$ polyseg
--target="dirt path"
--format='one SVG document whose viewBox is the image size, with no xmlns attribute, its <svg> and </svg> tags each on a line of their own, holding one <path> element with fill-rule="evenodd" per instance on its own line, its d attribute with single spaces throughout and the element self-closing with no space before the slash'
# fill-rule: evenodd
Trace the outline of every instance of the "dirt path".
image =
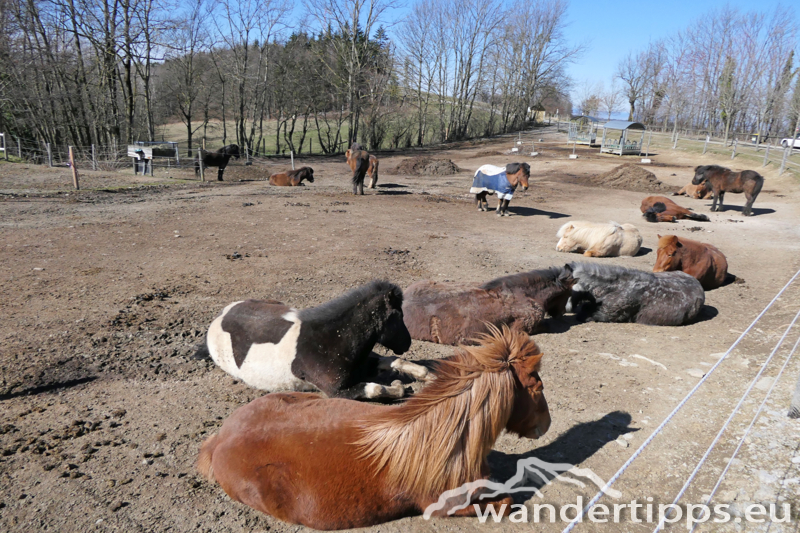
<svg viewBox="0 0 800 533">
<path fill-rule="evenodd" d="M 476 211 L 467 195 L 473 171 L 482 164 L 504 164 L 518 158 L 502 154 L 513 142 L 502 140 L 381 157 L 380 188 L 356 199 L 350 193 L 344 158 L 309 158 L 298 163 L 314 167 L 316 183 L 304 188 L 274 188 L 261 181 L 213 183 L 175 182 L 193 177 L 188 170 L 151 178 L 93 173 L 83 182 L 101 190 L 68 193 L 59 171 L 0 163 L 0 232 L 0 308 L 4 318 L 0 341 L 0 527 L 5 531 L 168 531 L 294 531 L 298 529 L 231 502 L 220 489 L 198 478 L 193 466 L 199 446 L 235 408 L 260 395 L 208 364 L 189 358 L 211 320 L 228 302 L 251 297 L 272 297 L 298 307 L 314 306 L 373 278 L 386 278 L 404 287 L 419 279 L 480 281 L 511 273 L 583 259 L 555 251 L 555 231 L 570 218 L 637 224 L 644 238 L 644 251 L 637 257 L 593 260 L 651 270 L 657 235 L 671 232 L 714 244 L 727 255 L 731 272 L 745 281 L 706 293 L 704 320 L 678 329 L 622 324 L 577 324 L 570 318 L 550 321 L 551 332 L 536 336 L 545 353 L 543 376 L 553 420 L 551 431 L 538 442 L 503 435 L 489 459 L 497 478 L 508 478 L 521 457 L 576 464 L 608 479 L 715 361 L 800 266 L 800 236 L 797 181 L 769 173 L 751 219 L 741 217 L 742 195 L 727 195 L 728 211 L 708 214 L 710 202 L 681 198 L 677 202 L 710 216 L 710 223 L 647 224 L 637 208 L 646 193 L 585 186 L 586 178 L 612 170 L 620 159 L 579 148 L 579 160 L 568 160 L 564 144 L 537 144 L 530 190 L 513 198 L 510 219 Z M 649 497 L 670 501 L 797 310 L 799 287 L 788 293 L 618 484 L 622 501 Z M 795 463 L 800 425 L 782 417 L 800 368 L 798 358 L 778 386 L 768 412 L 723 489 L 728 501 L 764 501 L 782 497 L 800 506 L 800 485 L 780 482 L 800 476 Z M 675 153 L 657 154 L 648 169 L 667 185 L 684 186 L 697 164 L 730 162 Z M 436 177 L 394 174 L 389 171 L 415 155 L 452 160 L 461 173 Z M 381 531 L 483 530 L 486 526 L 473 519 L 423 521 L 419 516 L 380 526 Z M 686 500 L 699 503 L 735 442 L 729 434 L 712 458 L 715 469 L 690 490 Z M 553 482 L 542 490 L 545 503 L 573 502 L 577 493 L 591 498 L 594 489 Z M 228 167 L 226 179 L 259 179 L 285 165 L 276 161 Z M 410 359 L 433 359 L 452 353 L 448 348 L 414 341 Z M 619 527 L 585 525 L 580 530 L 619 531 Z M 563 523 L 538 525 L 544 531 L 561 531 Z M 649 531 L 648 527 L 626 524 L 625 531 Z M 736 418 L 733 435 L 750 420 Z M 504 523 L 502 529 L 533 527 Z"/>
</svg>

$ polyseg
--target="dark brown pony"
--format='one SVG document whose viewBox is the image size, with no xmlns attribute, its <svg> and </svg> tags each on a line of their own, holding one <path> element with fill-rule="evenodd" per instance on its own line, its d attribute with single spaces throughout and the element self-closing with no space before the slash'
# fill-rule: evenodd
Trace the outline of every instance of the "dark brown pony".
<svg viewBox="0 0 800 533">
<path fill-rule="evenodd" d="M 475 284 L 426 281 L 416 282 L 404 291 L 403 314 L 406 326 L 413 339 L 452 345 L 466 343 L 479 334 L 487 332 L 490 325 L 498 326 L 505 324 L 516 330 L 531 334 L 541 331 L 546 312 L 555 317 L 563 314 L 574 283 L 571 267 L 560 268 L 556 267 L 502 277 L 480 285 Z"/>
<path fill-rule="evenodd" d="M 744 216 L 752 216 L 752 206 L 763 186 L 764 178 L 756 172 L 751 170 L 736 172 L 718 165 L 707 165 L 696 167 L 692 184 L 697 185 L 704 183 L 709 183 L 713 191 L 714 197 L 712 202 L 711 211 L 722 211 L 725 192 L 740 193 L 745 193 L 746 203 L 742 212 Z"/>
<path fill-rule="evenodd" d="M 674 222 L 680 219 L 689 219 L 699 221 L 707 221 L 710 219 L 705 215 L 697 214 L 686 208 L 685 209 L 666 197 L 662 196 L 650 196 L 643 199 L 640 209 L 647 221 L 652 222 Z"/>
<path fill-rule="evenodd" d="M 673 235 L 659 236 L 657 258 L 652 272 L 682 271 L 692 276 L 700 282 L 704 290 L 710 290 L 722 286 L 726 280 L 728 264 L 725 255 L 718 249 L 712 245 Z"/>
<path fill-rule="evenodd" d="M 298 169 L 286 171 L 281 173 L 272 174 L 269 178 L 269 184 L 276 186 L 301 186 L 304 179 L 312 183 L 314 182 L 313 168 L 307 167 L 302 167 Z"/>
<path fill-rule="evenodd" d="M 349 165 L 353 174 L 352 178 L 353 190 L 353 195 L 364 195 L 364 180 L 370 166 L 370 154 L 361 148 L 359 143 L 354 142 L 345 154 Z M 377 172 L 377 160 L 376 158 L 375 172 Z M 376 175 L 373 181 L 377 182 Z"/>
<path fill-rule="evenodd" d="M 279 519 L 321 530 L 367 527 L 408 516 L 421 514 L 445 492 L 471 482 L 489 478 L 490 472 L 486 458 L 503 429 L 525 438 L 538 438 L 548 430 L 551 422 L 539 372 L 542 353 L 528 335 L 504 327 L 480 338 L 481 346 L 459 348 L 454 355 L 435 364 L 436 379 L 402 405 L 382 406 L 341 399 L 327 399 L 308 393 L 270 393 L 236 410 L 225 422 L 217 434 L 204 441 L 196 467 L 202 475 L 217 482 L 231 498 Z M 448 499 L 444 508 L 432 509 L 434 516 L 447 516 L 456 504 L 465 507 L 452 513 L 457 516 L 476 516 L 476 505 L 485 512 L 487 504 L 510 505 L 513 499 L 504 494 L 490 496 L 484 492 L 483 498 L 464 496 Z"/>
</svg>

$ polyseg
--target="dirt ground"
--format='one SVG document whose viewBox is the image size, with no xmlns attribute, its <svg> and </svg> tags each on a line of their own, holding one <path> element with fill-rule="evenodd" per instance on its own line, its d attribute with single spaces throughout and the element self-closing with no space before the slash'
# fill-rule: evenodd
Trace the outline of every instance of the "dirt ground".
<svg viewBox="0 0 800 533">
<path fill-rule="evenodd" d="M 557 253 L 555 233 L 569 219 L 637 224 L 645 244 L 637 257 L 586 259 L 651 271 L 658 234 L 672 233 L 711 243 L 727 254 L 730 272 L 745 281 L 708 292 L 701 321 L 679 328 L 576 322 L 571 316 L 549 320 L 550 332 L 535 336 L 545 353 L 542 375 L 553 421 L 550 432 L 537 441 L 502 435 L 489 458 L 495 479 L 511 478 L 519 460 L 532 458 L 588 468 L 607 481 L 737 338 L 800 267 L 800 197 L 797 179 L 769 170 L 752 218 L 742 218 L 743 195 L 726 195 L 727 211 L 710 214 L 710 201 L 679 198 L 678 203 L 711 216 L 709 223 L 648 224 L 638 209 L 646 193 L 590 186 L 587 179 L 617 167 L 621 159 L 578 146 L 578 159 L 570 161 L 563 135 L 546 129 L 529 135 L 538 140 L 536 158 L 502 155 L 514 145 L 512 137 L 442 148 L 380 154 L 382 174 L 378 189 L 352 197 L 345 158 L 298 158 L 298 165 L 313 166 L 316 182 L 303 188 L 274 188 L 259 180 L 290 165 L 285 159 L 230 165 L 224 182 L 198 183 L 189 170 L 159 170 L 154 178 L 119 173 L 83 172 L 83 192 L 70 191 L 69 170 L 0 163 L 0 313 L 0 531 L 295 531 L 299 529 L 232 502 L 219 487 L 200 478 L 193 467 L 200 445 L 238 407 L 261 395 L 208 363 L 190 357 L 209 323 L 227 303 L 247 298 L 276 298 L 298 308 L 319 304 L 374 278 L 388 279 L 404 287 L 419 279 L 482 281 L 512 273 L 584 259 L 579 255 Z M 606 504 L 651 498 L 669 504 L 798 310 L 800 285 L 791 287 L 615 485 L 621 498 L 605 497 Z M 767 407 L 715 498 L 716 502 L 788 502 L 794 506 L 791 524 L 772 524 L 770 531 L 797 531 L 800 509 L 800 423 L 784 417 L 800 368 L 800 358 L 794 358 L 771 395 Z M 483 164 L 502 165 L 518 159 L 532 163 L 531 189 L 515 195 L 508 219 L 476 211 L 468 194 L 473 171 Z M 762 379 L 682 501 L 699 504 L 712 486 L 771 383 Z M 561 531 L 566 523 L 481 525 L 477 519 L 424 519 L 415 516 L 374 528 L 383 532 L 513 530 Z M 647 169 L 668 186 L 688 184 L 695 165 L 732 162 L 677 152 L 656 153 Z M 520 492 L 517 503 L 586 503 L 598 487 L 555 481 L 541 488 L 542 497 Z M 462 172 L 434 177 L 391 173 L 404 159 L 421 156 L 452 160 Z M 427 361 L 451 354 L 452 348 L 415 341 L 406 358 Z M 575 531 L 651 531 L 654 526 L 627 521 L 624 525 L 583 523 Z M 767 524 L 730 523 L 700 530 L 763 531 Z M 776 358 L 781 364 L 799 334 L 793 329 Z M 763 375 L 775 376 L 779 364 L 773 361 Z"/>
</svg>

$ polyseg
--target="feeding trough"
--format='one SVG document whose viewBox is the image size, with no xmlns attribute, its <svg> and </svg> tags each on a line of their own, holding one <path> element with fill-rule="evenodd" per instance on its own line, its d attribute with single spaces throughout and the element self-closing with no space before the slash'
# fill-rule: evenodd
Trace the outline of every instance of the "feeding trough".
<svg viewBox="0 0 800 533">
<path fill-rule="evenodd" d="M 610 121 L 605 124 L 603 128 L 603 135 L 601 143 L 601 153 L 609 153 L 619 155 L 640 155 L 642 148 L 642 144 L 644 137 L 645 126 L 639 122 L 617 121 Z M 641 132 L 640 138 L 637 142 L 635 138 L 637 132 Z"/>
</svg>

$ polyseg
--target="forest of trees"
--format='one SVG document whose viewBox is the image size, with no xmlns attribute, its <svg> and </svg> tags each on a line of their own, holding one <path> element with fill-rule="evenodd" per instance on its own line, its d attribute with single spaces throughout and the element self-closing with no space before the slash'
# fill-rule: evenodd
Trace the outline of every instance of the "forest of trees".
<svg viewBox="0 0 800 533">
<path fill-rule="evenodd" d="M 666 38 L 650 43 L 645 49 L 628 53 L 620 62 L 609 90 L 588 83 L 581 87 L 577 101 L 580 112 L 589 115 L 625 111 L 629 120 L 637 120 L 650 126 L 673 131 L 677 129 L 704 132 L 729 140 L 732 131 L 771 139 L 794 135 L 800 126 L 800 58 L 796 57 L 798 46 L 798 31 L 795 14 L 791 8 L 778 6 L 771 12 L 741 12 L 729 7 L 712 10 L 684 30 Z"/>
<path fill-rule="evenodd" d="M 585 46 L 566 38 L 568 0 L 414 0 L 401 11 L 391 0 L 307 0 L 296 6 L 286 0 L 0 0 L 0 132 L 61 146 L 120 146 L 130 142 L 160 140 L 165 124 L 181 123 L 190 153 L 211 123 L 222 126 L 222 142 L 239 144 L 259 153 L 304 152 L 313 140 L 315 150 L 335 154 L 357 139 L 369 148 L 403 147 L 486 136 L 528 128 L 533 111 L 572 110 L 569 65 L 579 59 Z M 795 131 L 800 122 L 800 61 L 795 56 L 798 34 L 793 13 L 784 7 L 769 13 L 742 13 L 728 7 L 710 12 L 685 30 L 630 53 L 621 61 L 608 90 L 587 84 L 579 90 L 578 107 L 584 114 L 629 110 L 629 117 L 657 127 L 702 130 L 725 136 L 734 131 L 761 132 L 764 136 Z"/>
</svg>

